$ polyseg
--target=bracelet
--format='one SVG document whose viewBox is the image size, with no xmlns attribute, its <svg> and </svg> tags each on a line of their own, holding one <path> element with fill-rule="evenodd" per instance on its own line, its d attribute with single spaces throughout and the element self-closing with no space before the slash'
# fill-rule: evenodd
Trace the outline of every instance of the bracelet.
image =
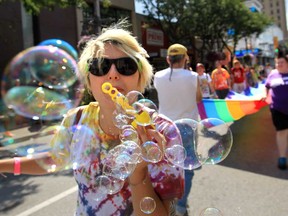
<svg viewBox="0 0 288 216">
<path fill-rule="evenodd" d="M 129 185 L 134 187 L 139 185 L 140 184 L 144 184 L 145 186 L 146 182 L 146 181 L 148 177 L 147 171 L 146 170 L 144 177 L 140 182 L 136 183 L 131 183 L 129 178 L 128 181 Z"/>
<path fill-rule="evenodd" d="M 20 175 L 21 173 L 21 159 L 18 157 L 14 157 L 14 175 Z"/>
</svg>

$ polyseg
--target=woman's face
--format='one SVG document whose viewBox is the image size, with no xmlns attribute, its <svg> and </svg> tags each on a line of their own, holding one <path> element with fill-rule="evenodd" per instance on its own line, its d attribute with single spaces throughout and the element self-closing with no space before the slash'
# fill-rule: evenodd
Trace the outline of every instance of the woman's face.
<svg viewBox="0 0 288 216">
<path fill-rule="evenodd" d="M 110 70 L 106 75 L 102 76 L 96 76 L 90 73 L 89 75 L 91 90 L 94 97 L 101 107 L 112 108 L 116 107 L 111 98 L 108 94 L 103 93 L 101 88 L 103 83 L 107 82 L 111 83 L 113 87 L 115 87 L 118 91 L 124 95 L 133 90 L 140 91 L 139 83 L 140 75 L 138 71 L 134 74 L 129 76 L 121 75 L 117 70 L 114 63 L 112 64 Z M 110 59 L 115 59 L 123 57 L 127 57 L 127 55 L 112 44 L 105 44 L 105 49 L 103 57 Z"/>
<path fill-rule="evenodd" d="M 276 60 L 276 68 L 277 68 L 279 72 L 288 72 L 288 62 L 284 59 L 286 58 L 279 58 L 277 59 Z"/>
</svg>

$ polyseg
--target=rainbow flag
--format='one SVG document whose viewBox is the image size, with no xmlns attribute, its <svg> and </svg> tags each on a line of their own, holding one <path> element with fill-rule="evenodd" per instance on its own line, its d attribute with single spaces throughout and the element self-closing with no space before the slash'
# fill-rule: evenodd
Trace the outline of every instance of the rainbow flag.
<svg viewBox="0 0 288 216">
<path fill-rule="evenodd" d="M 235 121 L 247 115 L 255 113 L 259 111 L 263 107 L 267 105 L 267 103 L 261 99 L 266 95 L 265 88 L 264 84 L 260 84 L 256 86 L 258 87 L 252 88 L 250 87 L 245 89 L 245 91 L 241 94 L 235 93 L 237 92 L 230 91 L 226 99 L 203 99 L 202 102 L 198 103 L 198 109 L 201 119 L 212 118 L 217 118 L 222 120 L 226 122 L 230 122 Z"/>
</svg>

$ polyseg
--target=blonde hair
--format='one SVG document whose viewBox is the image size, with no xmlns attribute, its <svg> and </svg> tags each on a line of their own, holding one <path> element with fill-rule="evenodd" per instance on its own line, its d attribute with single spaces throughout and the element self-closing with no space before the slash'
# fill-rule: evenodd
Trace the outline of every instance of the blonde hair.
<svg viewBox="0 0 288 216">
<path fill-rule="evenodd" d="M 88 41 L 86 46 L 82 53 L 78 63 L 80 73 L 84 79 L 85 84 L 89 92 L 91 92 L 89 77 L 88 65 L 93 58 L 99 58 L 101 63 L 101 58 L 103 58 L 104 46 L 106 43 L 110 43 L 126 54 L 130 57 L 137 63 L 140 76 L 138 85 L 143 93 L 146 87 L 150 86 L 151 80 L 153 76 L 153 67 L 148 61 L 146 57 L 149 57 L 146 51 L 138 42 L 134 36 L 132 36 L 131 32 L 122 28 L 128 23 L 124 20 L 106 29 L 103 29 L 101 34 L 96 38 L 92 39 Z"/>
</svg>

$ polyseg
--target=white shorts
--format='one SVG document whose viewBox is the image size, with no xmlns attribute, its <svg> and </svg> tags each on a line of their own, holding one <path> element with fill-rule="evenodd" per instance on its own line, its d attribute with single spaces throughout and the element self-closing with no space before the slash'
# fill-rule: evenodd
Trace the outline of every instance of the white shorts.
<svg viewBox="0 0 288 216">
<path fill-rule="evenodd" d="M 233 91 L 237 92 L 238 93 L 242 93 L 244 91 L 245 87 L 245 83 L 243 82 L 241 83 L 234 83 L 233 86 Z"/>
</svg>

